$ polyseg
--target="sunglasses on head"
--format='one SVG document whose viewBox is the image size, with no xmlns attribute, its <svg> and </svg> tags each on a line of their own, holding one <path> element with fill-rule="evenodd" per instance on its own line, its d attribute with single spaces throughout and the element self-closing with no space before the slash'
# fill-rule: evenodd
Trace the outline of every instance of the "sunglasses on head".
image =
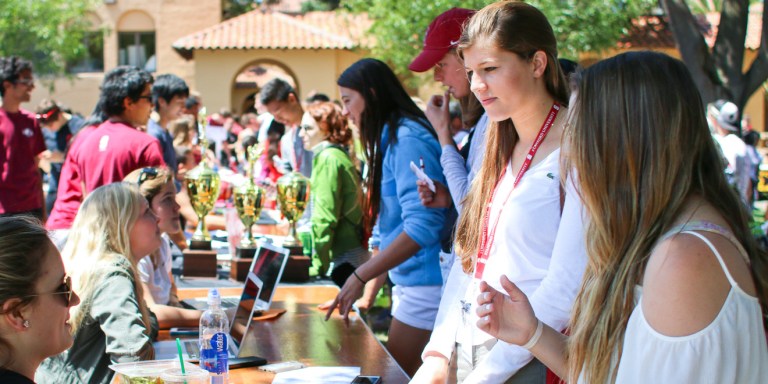
<svg viewBox="0 0 768 384">
<path fill-rule="evenodd" d="M 63 295 L 66 305 L 69 306 L 72 300 L 72 297 L 74 293 L 72 289 L 71 276 L 65 276 L 64 280 L 60 286 L 58 286 L 54 292 L 45 293 L 30 295 L 27 297 L 36 297 L 49 294 L 56 295 Z"/>
<path fill-rule="evenodd" d="M 49 111 L 44 113 L 36 114 L 36 119 L 40 121 L 41 122 L 46 122 L 51 119 L 51 118 L 55 113 L 59 111 L 59 109 L 55 107 L 49 110 Z"/>
<path fill-rule="evenodd" d="M 34 84 L 34 78 L 19 78 L 13 83 L 29 86 Z"/>
<path fill-rule="evenodd" d="M 158 171 L 156 168 L 148 167 L 144 168 L 140 171 L 139 176 L 137 182 L 138 186 L 141 186 L 144 181 L 155 179 L 158 175 Z"/>
</svg>

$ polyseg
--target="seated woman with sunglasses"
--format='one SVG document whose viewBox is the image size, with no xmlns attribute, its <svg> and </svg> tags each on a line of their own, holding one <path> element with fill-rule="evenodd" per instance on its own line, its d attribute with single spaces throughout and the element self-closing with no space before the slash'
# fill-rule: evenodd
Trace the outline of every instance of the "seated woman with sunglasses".
<svg viewBox="0 0 768 384">
<path fill-rule="evenodd" d="M 176 326 L 197 326 L 202 312 L 181 308 L 176 292 L 176 287 L 171 272 L 171 241 L 168 235 L 180 232 L 179 207 L 175 199 L 176 189 L 174 181 L 174 175 L 166 168 L 154 168 L 150 167 L 136 170 L 127 175 L 124 181 L 138 185 L 141 193 L 158 219 L 158 226 L 162 234 L 160 247 L 138 261 L 137 268 L 144 292 L 144 298 L 150 310 L 156 315 L 160 328 L 168 328 Z"/>
<path fill-rule="evenodd" d="M 150 312 L 145 303 L 136 265 L 139 260 L 158 249 L 161 243 L 157 219 L 146 200 L 135 185 L 124 183 L 113 183 L 98 188 L 92 191 L 81 205 L 62 253 L 67 267 L 71 272 L 73 286 L 82 296 L 82 302 L 71 310 L 72 332 L 74 336 L 74 345 L 63 353 L 45 360 L 37 371 L 36 379 L 43 383 L 109 383 L 114 375 L 108 366 L 113 363 L 154 359 L 154 350 L 152 345 L 153 331 Z"/>
<path fill-rule="evenodd" d="M 24 217 L 0 217 L 0 336 L 0 383 L 13 384 L 33 383 L 32 379 L 39 364 L 46 358 L 64 351 L 72 345 L 69 320 L 69 307 L 80 303 L 79 297 L 72 291 L 70 280 L 66 275 L 60 254 L 49 238 L 46 231 L 38 221 Z"/>
</svg>

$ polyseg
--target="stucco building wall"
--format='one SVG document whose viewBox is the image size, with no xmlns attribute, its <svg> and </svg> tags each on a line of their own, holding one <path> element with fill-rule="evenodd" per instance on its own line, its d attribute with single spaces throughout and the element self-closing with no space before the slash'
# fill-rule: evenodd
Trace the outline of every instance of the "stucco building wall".
<svg viewBox="0 0 768 384">
<path fill-rule="evenodd" d="M 255 89 L 236 89 L 234 85 L 236 75 L 252 64 L 265 60 L 272 64 L 278 64 L 294 77 L 298 94 L 302 99 L 311 91 L 328 94 L 331 98 L 339 98 L 336 81 L 341 72 L 357 60 L 363 57 L 363 53 L 337 50 L 196 50 L 194 54 L 195 76 L 196 89 L 202 94 L 203 102 L 210 112 L 217 111 L 223 107 L 232 108 L 234 113 L 241 113 L 239 106 L 243 104 L 243 99 L 253 93 Z"/>
<path fill-rule="evenodd" d="M 194 72 L 194 63 L 185 60 L 175 52 L 171 46 L 174 41 L 181 37 L 221 22 L 221 0 L 116 0 L 113 5 L 100 2 L 94 13 L 86 16 L 91 20 L 95 30 L 104 29 L 104 72 L 75 74 L 72 78 L 48 79 L 46 83 L 39 83 L 33 93 L 31 102 L 25 105 L 25 108 L 34 110 L 36 105 L 44 98 L 52 98 L 69 106 L 75 111 L 85 114 L 89 114 L 98 98 L 99 87 L 105 73 L 118 65 L 118 31 L 155 31 L 157 70 L 154 74 L 173 73 L 185 79 L 192 89 L 196 88 Z M 53 92 L 48 88 L 53 83 Z"/>
</svg>

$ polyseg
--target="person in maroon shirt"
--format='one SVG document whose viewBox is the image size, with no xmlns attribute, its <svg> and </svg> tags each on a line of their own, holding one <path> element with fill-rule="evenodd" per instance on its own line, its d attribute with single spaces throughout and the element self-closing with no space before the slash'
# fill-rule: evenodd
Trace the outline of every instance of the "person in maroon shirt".
<svg viewBox="0 0 768 384">
<path fill-rule="evenodd" d="M 65 157 L 59 181 L 59 186 L 56 197 L 56 202 L 60 201 L 59 205 L 66 205 L 54 213 L 56 206 L 51 210 L 50 215 L 46 224 L 48 229 L 65 229 L 69 227 L 63 223 L 71 222 L 77 212 L 80 203 L 83 199 L 82 186 L 80 175 L 71 155 Z M 83 142 L 85 137 L 109 118 L 102 110 L 103 101 L 99 100 L 90 115 L 83 124 L 83 128 L 72 138 L 66 152 L 76 152 L 76 147 Z M 109 71 L 105 76 L 101 86 L 120 76 L 132 67 L 122 66 Z M 57 233 L 54 231 L 53 242 L 60 250 L 63 246 L 64 237 L 56 237 Z"/>
<path fill-rule="evenodd" d="M 133 170 L 144 167 L 156 167 L 165 165 L 160 144 L 155 138 L 137 129 L 146 125 L 152 109 L 151 87 L 153 82 L 152 76 L 146 71 L 131 67 L 119 67 L 112 71 L 120 71 L 117 75 L 108 73 L 102 86 L 99 104 L 106 120 L 97 127 L 86 132 L 84 137 L 76 139 L 69 151 L 62 172 L 62 178 L 65 174 L 75 179 L 60 186 L 56 203 L 47 223 L 48 229 L 54 230 L 54 238 L 58 241 L 62 239 L 70 227 L 82 200 L 89 192 L 102 185 L 120 181 Z"/>
<path fill-rule="evenodd" d="M 0 96 L 2 96 L 2 106 L 0 110 L 0 141 L 2 145 L 0 152 L 0 216 L 23 215 L 32 215 L 43 221 L 44 214 L 43 210 L 44 202 L 41 175 L 38 171 L 39 156 L 46 148 L 42 132 L 34 114 L 19 107 L 21 103 L 30 101 L 31 93 L 34 88 L 32 65 L 29 61 L 13 56 L 0 59 Z"/>
</svg>

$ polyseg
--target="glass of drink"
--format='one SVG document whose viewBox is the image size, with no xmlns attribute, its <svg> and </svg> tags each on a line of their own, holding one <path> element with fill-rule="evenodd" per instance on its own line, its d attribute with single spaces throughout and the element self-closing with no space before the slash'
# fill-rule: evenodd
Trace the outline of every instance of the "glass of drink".
<svg viewBox="0 0 768 384">
<path fill-rule="evenodd" d="M 180 368 L 173 368 L 162 372 L 161 378 L 165 384 L 209 384 L 210 381 L 208 372 L 201 369 L 187 369 L 185 373 L 182 375 Z"/>
</svg>

